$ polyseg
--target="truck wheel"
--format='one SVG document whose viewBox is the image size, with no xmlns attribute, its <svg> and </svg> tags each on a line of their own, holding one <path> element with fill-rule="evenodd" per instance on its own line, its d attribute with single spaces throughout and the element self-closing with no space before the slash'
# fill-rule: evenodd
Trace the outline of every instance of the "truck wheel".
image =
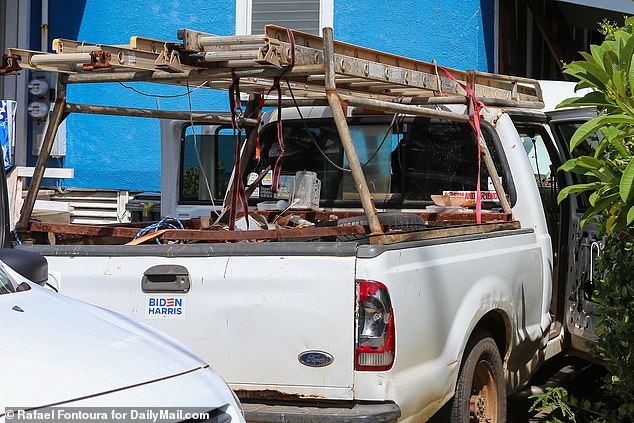
<svg viewBox="0 0 634 423">
<path fill-rule="evenodd" d="M 468 343 L 467 353 L 460 370 L 455 395 L 452 402 L 450 422 L 455 423 L 504 423 L 506 419 L 506 402 L 505 383 L 502 363 L 497 345 L 493 339 L 487 334 L 481 334 Z"/>
<path fill-rule="evenodd" d="M 425 222 L 421 216 L 413 213 L 391 212 L 381 212 L 377 214 L 380 224 L 386 226 L 390 229 L 409 231 L 420 230 L 426 228 Z M 366 215 L 362 215 L 353 217 L 340 219 L 337 222 L 337 226 L 355 226 L 368 225 L 368 221 Z M 351 241 L 363 239 L 367 239 L 367 235 L 343 235 L 337 237 L 337 241 Z"/>
</svg>

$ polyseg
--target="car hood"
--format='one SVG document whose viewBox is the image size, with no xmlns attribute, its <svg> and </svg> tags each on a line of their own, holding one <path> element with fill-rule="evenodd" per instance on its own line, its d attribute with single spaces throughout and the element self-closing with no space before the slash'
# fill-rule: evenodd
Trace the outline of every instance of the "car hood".
<svg viewBox="0 0 634 423">
<path fill-rule="evenodd" d="M 29 283 L 31 290 L 0 295 L 0 323 L 3 335 L 0 339 L 0 372 L 3 382 L 0 386 L 0 410 L 6 406 L 33 407 L 56 404 L 135 386 L 184 373 L 207 365 L 186 348 L 176 341 L 145 325 L 133 321 L 113 312 L 66 297 Z"/>
</svg>

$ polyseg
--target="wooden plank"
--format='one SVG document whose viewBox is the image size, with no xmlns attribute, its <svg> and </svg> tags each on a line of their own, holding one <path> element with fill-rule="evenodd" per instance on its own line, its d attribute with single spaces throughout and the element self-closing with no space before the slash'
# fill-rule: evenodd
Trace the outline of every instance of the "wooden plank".
<svg viewBox="0 0 634 423">
<path fill-rule="evenodd" d="M 124 245 L 138 245 L 150 240 L 156 239 L 157 238 L 169 230 L 167 229 L 162 229 L 155 232 L 151 232 L 146 234 L 127 243 Z"/>
<path fill-rule="evenodd" d="M 349 162 L 349 166 L 366 216 L 372 233 L 383 233 L 377 214 L 377 210 L 371 196 L 365 176 L 360 162 L 356 153 L 354 145 L 340 98 L 336 91 L 335 78 L 335 64 L 333 38 L 333 33 L 332 28 L 323 28 L 323 35 L 324 33 L 323 41 L 325 68 L 325 84 L 327 96 L 335 123 L 345 152 Z"/>
<path fill-rule="evenodd" d="M 293 238 L 301 238 L 324 237 L 342 235 L 355 235 L 366 234 L 367 230 L 362 226 L 336 227 L 314 227 L 298 229 L 259 230 L 237 231 L 229 231 L 217 230 L 213 231 L 193 230 L 178 230 L 170 229 L 160 235 L 160 239 L 195 241 L 236 241 Z M 133 239 L 141 229 L 137 228 L 87 225 L 57 224 L 45 222 L 31 222 L 31 232 L 48 232 L 78 235 L 124 238 Z"/>
<path fill-rule="evenodd" d="M 370 240 L 372 244 L 382 244 L 386 245 L 404 242 L 434 239 L 467 235 L 481 234 L 506 230 L 518 229 L 522 227 L 518 221 L 513 222 L 481 224 L 464 226 L 432 229 L 420 231 L 380 235 L 371 235 Z"/>
<path fill-rule="evenodd" d="M 187 241 L 214 242 L 309 238 L 328 237 L 348 235 L 369 235 L 367 228 L 360 226 L 332 227 L 318 227 L 269 230 L 229 231 L 221 230 L 193 230 L 189 229 L 181 230 L 168 229 L 160 233 L 156 238 L 163 240 L 178 240 Z M 400 232 L 381 235 L 371 235 L 370 239 L 373 244 L 393 244 L 403 242 L 488 233 L 505 230 L 518 229 L 522 226 L 516 221 L 511 222 L 500 222 L 475 225 L 475 224 L 460 226 L 433 228 L 412 232 Z M 74 235 L 111 237 L 133 239 L 139 232 L 140 228 L 124 227 L 76 225 L 44 222 L 31 222 L 31 231 Z"/>
<path fill-rule="evenodd" d="M 302 238 L 306 238 L 329 237 L 343 235 L 363 235 L 369 232 L 362 226 L 336 227 L 332 227 L 313 227 L 297 229 L 256 230 L 236 231 L 207 231 L 185 230 L 170 230 L 163 234 L 160 239 L 180 240 L 189 241 L 233 241 L 256 240 Z"/>
<path fill-rule="evenodd" d="M 92 225 L 60 224 L 44 222 L 30 222 L 30 230 L 33 232 L 51 232 L 56 233 L 89 236 L 102 236 L 133 239 L 138 234 L 139 228 L 112 227 L 104 227 Z"/>
</svg>

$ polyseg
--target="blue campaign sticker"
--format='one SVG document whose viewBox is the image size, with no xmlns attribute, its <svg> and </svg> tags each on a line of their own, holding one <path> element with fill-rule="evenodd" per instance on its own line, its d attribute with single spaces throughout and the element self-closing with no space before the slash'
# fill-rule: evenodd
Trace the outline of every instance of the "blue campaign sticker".
<svg viewBox="0 0 634 423">
<path fill-rule="evenodd" d="M 176 319 L 185 317 L 185 311 L 184 298 L 180 297 L 148 297 L 147 299 L 146 314 L 145 312 L 147 318 L 171 318 Z"/>
</svg>

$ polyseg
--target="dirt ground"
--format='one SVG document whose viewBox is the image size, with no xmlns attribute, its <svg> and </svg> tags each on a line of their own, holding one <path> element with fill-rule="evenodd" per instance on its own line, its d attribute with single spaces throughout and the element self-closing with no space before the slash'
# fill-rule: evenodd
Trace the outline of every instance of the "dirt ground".
<svg viewBox="0 0 634 423">
<path fill-rule="evenodd" d="M 587 398 L 591 400 L 597 395 L 597 390 L 606 371 L 600 366 L 575 357 L 562 357 L 544 366 L 533 378 L 530 385 L 533 392 L 543 391 L 546 386 L 561 386 L 567 389 L 570 394 L 578 398 Z M 552 417 L 562 418 L 556 411 L 550 410 L 539 412 L 535 411 L 531 412 L 529 410 L 535 399 L 528 398 L 530 387 L 508 400 L 507 423 L 534 423 L 547 421 Z"/>
</svg>

